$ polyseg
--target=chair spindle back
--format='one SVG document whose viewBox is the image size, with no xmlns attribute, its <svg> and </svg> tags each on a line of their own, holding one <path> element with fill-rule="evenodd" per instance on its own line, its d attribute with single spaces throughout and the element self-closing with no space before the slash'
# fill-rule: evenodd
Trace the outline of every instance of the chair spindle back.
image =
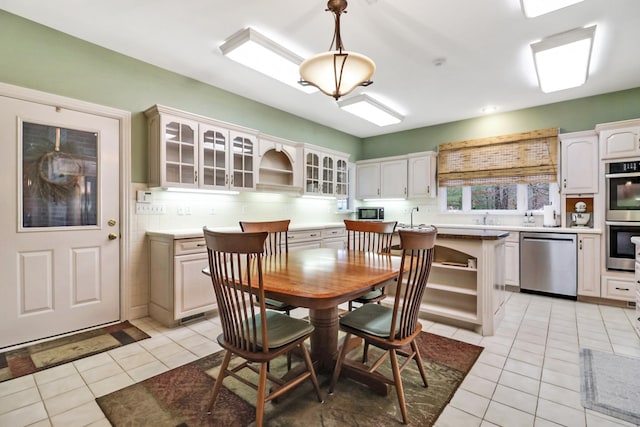
<svg viewBox="0 0 640 427">
<path fill-rule="evenodd" d="M 347 234 L 347 249 L 352 250 L 366 252 L 371 252 L 386 253 L 390 252 L 393 233 L 398 221 L 380 222 L 366 221 L 344 220 Z"/>
<path fill-rule="evenodd" d="M 290 220 L 278 220 L 274 221 L 262 221 L 258 222 L 238 221 L 243 232 L 260 232 L 265 231 L 269 233 L 264 245 L 264 255 L 271 255 L 288 252 L 288 231 L 290 223 Z"/>
</svg>

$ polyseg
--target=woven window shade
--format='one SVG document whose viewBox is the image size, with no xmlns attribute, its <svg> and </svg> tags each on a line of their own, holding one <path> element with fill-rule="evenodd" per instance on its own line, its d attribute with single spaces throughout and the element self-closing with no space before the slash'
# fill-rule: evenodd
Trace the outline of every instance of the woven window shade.
<svg viewBox="0 0 640 427">
<path fill-rule="evenodd" d="M 440 187 L 453 187 L 487 185 L 518 184 L 549 182 L 557 182 L 558 148 L 558 128 L 548 129 L 474 140 L 447 143 L 439 145 L 438 162 L 438 179 Z"/>
</svg>

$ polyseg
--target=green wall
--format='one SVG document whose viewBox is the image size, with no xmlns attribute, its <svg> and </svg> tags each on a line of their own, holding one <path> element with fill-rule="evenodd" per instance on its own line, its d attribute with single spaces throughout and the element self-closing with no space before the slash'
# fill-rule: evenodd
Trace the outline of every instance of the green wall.
<svg viewBox="0 0 640 427">
<path fill-rule="evenodd" d="M 295 141 L 305 142 L 350 153 L 352 161 L 361 158 L 361 139 L 325 126 L 301 118 L 168 71 L 100 47 L 0 10 L 0 82 L 29 88 L 130 111 L 132 115 L 132 141 L 131 146 L 132 182 L 147 182 L 147 140 L 146 121 L 143 111 L 155 104 L 161 104 L 261 131 L 268 134 Z"/>
<path fill-rule="evenodd" d="M 131 157 L 133 182 L 146 182 L 147 170 L 147 142 L 146 121 L 142 112 L 153 104 L 161 104 L 251 128 L 282 138 L 309 143 L 350 153 L 352 161 L 436 149 L 440 143 L 555 127 L 565 132 L 593 129 L 596 124 L 636 118 L 640 118 L 640 88 L 633 89 L 559 103 L 362 139 L 301 118 L 117 53 L 67 35 L 0 10 L 0 82 L 21 86 L 122 109 L 132 112 L 132 136 Z"/>
<path fill-rule="evenodd" d="M 436 149 L 441 143 L 486 137 L 556 127 L 563 133 L 594 129 L 595 124 L 640 118 L 640 88 L 627 90 L 536 107 L 460 121 L 363 139 L 363 158 L 375 158 Z"/>
</svg>

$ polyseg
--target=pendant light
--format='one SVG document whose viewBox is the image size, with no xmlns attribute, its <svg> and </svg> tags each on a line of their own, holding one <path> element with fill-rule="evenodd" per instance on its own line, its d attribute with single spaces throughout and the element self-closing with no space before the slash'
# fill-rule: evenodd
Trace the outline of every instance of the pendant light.
<svg viewBox="0 0 640 427">
<path fill-rule="evenodd" d="M 361 54 L 344 50 L 340 30 L 340 16 L 346 12 L 347 0 L 328 0 L 326 11 L 331 11 L 335 18 L 335 27 L 333 39 L 329 51 L 312 56 L 301 63 L 299 70 L 301 78 L 299 83 L 304 86 L 309 85 L 314 86 L 327 95 L 331 96 L 337 100 L 342 96 L 348 94 L 358 86 L 367 86 L 373 83 L 371 79 L 375 71 L 375 63 L 369 58 Z"/>
</svg>

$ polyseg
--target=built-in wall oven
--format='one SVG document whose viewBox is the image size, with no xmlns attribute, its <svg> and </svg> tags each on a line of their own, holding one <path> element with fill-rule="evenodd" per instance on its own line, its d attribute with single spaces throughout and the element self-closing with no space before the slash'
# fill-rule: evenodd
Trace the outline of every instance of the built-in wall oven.
<svg viewBox="0 0 640 427">
<path fill-rule="evenodd" d="M 605 218 L 607 255 L 606 262 L 607 270 L 634 271 L 635 251 L 634 245 L 631 241 L 631 237 L 640 236 L 640 161 L 611 162 L 605 165 L 606 193 L 606 214 Z"/>
</svg>

